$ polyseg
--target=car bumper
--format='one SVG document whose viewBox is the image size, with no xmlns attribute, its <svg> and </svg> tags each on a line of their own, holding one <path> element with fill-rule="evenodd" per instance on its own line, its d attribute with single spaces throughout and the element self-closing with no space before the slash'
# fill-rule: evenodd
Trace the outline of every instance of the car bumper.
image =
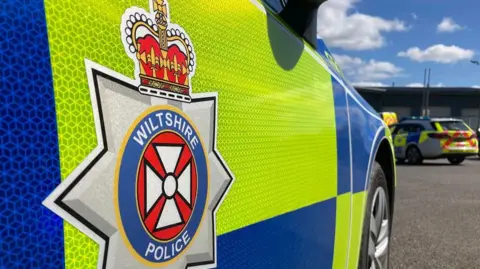
<svg viewBox="0 0 480 269">
<path fill-rule="evenodd" d="M 437 149 L 428 151 L 424 154 L 424 158 L 427 159 L 437 159 L 451 157 L 464 157 L 473 156 L 477 155 L 479 151 L 477 147 L 468 147 L 464 146 L 466 147 L 450 147 L 441 149 L 440 147 L 436 147 L 436 148 Z"/>
<path fill-rule="evenodd" d="M 449 147 L 449 148 L 442 150 L 442 154 L 450 154 L 459 155 L 457 154 L 464 155 L 474 155 L 478 154 L 478 147 Z"/>
</svg>

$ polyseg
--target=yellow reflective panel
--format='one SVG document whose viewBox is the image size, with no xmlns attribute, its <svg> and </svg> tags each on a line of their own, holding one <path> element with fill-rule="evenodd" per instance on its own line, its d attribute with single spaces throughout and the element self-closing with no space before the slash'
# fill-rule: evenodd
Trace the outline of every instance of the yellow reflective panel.
<svg viewBox="0 0 480 269">
<path fill-rule="evenodd" d="M 182 0 L 169 0 L 171 22 L 180 25 L 188 34 L 195 47 L 196 70 L 191 82 L 193 93 L 218 91 L 218 122 L 217 147 L 235 175 L 236 180 L 218 212 L 216 226 L 219 235 L 336 196 L 336 139 L 331 77 L 310 54 L 303 50 L 303 44 L 280 24 L 269 18 L 249 1 L 213 0 L 186 1 Z M 133 6 L 149 10 L 149 0 L 91 0 L 85 1 L 63 0 L 45 0 L 57 112 L 62 178 L 66 177 L 97 146 L 97 140 L 85 70 L 85 58 L 132 78 L 134 74 L 134 64 L 125 52 L 121 37 L 120 21 L 125 10 Z M 67 268 L 95 268 L 97 264 L 98 245 L 66 222 L 65 227 L 65 251 Z M 138 55 L 146 61 L 149 55 Z M 149 61 L 157 61 L 156 56 Z"/>
</svg>

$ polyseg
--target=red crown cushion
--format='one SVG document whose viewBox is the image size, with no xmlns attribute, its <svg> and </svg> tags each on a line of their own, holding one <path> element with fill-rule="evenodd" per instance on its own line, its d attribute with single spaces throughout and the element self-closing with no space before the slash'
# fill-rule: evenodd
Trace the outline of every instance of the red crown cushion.
<svg viewBox="0 0 480 269">
<path fill-rule="evenodd" d="M 160 46 L 156 38 L 150 35 L 137 39 L 137 43 L 139 44 L 139 51 L 140 55 L 145 54 L 145 60 L 141 59 L 140 62 L 147 76 L 153 76 L 160 79 L 164 80 L 164 72 L 167 72 L 167 77 L 170 82 L 176 83 L 175 75 L 177 75 L 178 83 L 183 85 L 187 78 L 188 74 L 183 74 L 183 70 L 188 70 L 187 62 L 187 58 L 185 54 L 181 51 L 177 45 L 169 46 L 167 54 L 167 58 L 170 62 L 170 68 L 165 68 L 165 62 L 163 67 L 160 67 L 159 62 L 156 62 L 155 59 L 151 59 L 151 52 L 152 47 L 156 58 L 161 58 L 161 53 Z M 175 56 L 177 63 L 177 69 L 176 71 L 173 65 Z M 154 76 L 154 70 L 156 71 Z"/>
</svg>

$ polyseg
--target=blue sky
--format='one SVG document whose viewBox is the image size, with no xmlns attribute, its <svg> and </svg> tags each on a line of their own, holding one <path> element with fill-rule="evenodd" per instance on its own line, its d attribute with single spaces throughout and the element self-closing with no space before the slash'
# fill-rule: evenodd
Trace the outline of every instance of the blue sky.
<svg viewBox="0 0 480 269">
<path fill-rule="evenodd" d="M 480 87 L 480 67 L 469 62 L 472 58 L 480 61 L 480 2 L 476 0 L 409 0 L 393 1 L 371 0 L 329 0 L 319 9 L 318 36 L 324 40 L 351 82 L 358 85 L 391 85 L 393 81 L 396 86 L 423 84 L 423 73 L 425 68 L 431 68 L 431 86 L 451 86 Z"/>
</svg>

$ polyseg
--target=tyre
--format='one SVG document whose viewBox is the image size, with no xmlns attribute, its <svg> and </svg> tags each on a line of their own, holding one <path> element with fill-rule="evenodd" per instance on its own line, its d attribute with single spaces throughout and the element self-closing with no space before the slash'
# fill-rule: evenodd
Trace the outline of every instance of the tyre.
<svg viewBox="0 0 480 269">
<path fill-rule="evenodd" d="M 396 158 L 397 164 L 404 164 L 405 163 L 405 159 L 403 158 Z"/>
<path fill-rule="evenodd" d="M 452 164 L 454 165 L 458 165 L 464 161 L 465 159 L 465 157 L 447 157 L 448 161 Z"/>
<path fill-rule="evenodd" d="M 407 149 L 406 154 L 406 158 L 409 164 L 418 165 L 422 163 L 423 161 L 423 157 L 418 147 L 414 146 L 409 146 Z"/>
<path fill-rule="evenodd" d="M 375 162 L 372 168 L 372 172 L 370 176 L 370 182 L 368 192 L 364 221 L 362 234 L 360 254 L 358 268 L 361 269 L 389 269 L 390 238 L 392 219 L 390 212 L 390 203 L 389 196 L 385 174 L 379 164 Z"/>
</svg>

